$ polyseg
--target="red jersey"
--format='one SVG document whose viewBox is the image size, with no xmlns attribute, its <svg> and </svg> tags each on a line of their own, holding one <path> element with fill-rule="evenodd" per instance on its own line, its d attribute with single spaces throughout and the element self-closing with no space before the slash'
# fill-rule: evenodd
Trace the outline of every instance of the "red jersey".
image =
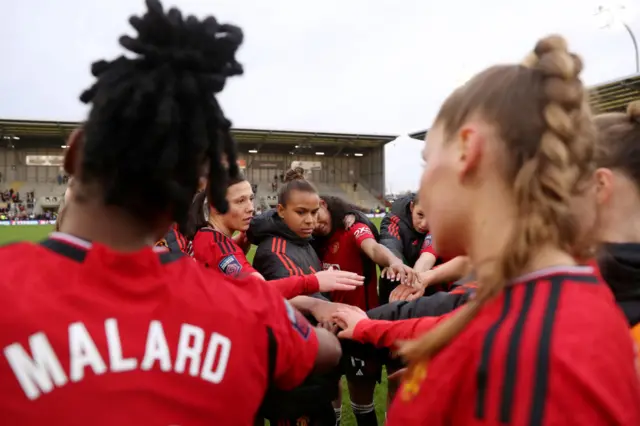
<svg viewBox="0 0 640 426">
<path fill-rule="evenodd" d="M 282 389 L 290 389 L 300 384 L 312 370 L 318 350 L 317 337 L 307 321 L 262 280 L 247 277 L 239 284 L 229 278 L 203 268 L 182 253 L 154 252 L 150 247 L 133 253 L 122 253 L 63 234 L 54 234 L 42 244 L 20 243 L 0 248 L 0 262 L 3 266 L 0 282 L 0 409 L 3 425 L 96 425 L 162 425 L 251 425 L 270 383 Z M 253 286 L 251 293 L 241 289 L 242 284 Z"/>
<path fill-rule="evenodd" d="M 233 239 L 214 229 L 210 228 L 201 228 L 195 235 L 192 243 L 193 257 L 207 268 L 213 268 L 226 275 L 235 276 L 257 272 L 248 261 L 244 252 L 236 243 Z"/>
<path fill-rule="evenodd" d="M 414 365 L 408 373 L 389 411 L 387 425 L 506 425 L 636 425 L 640 424 L 640 387 L 634 364 L 634 353 L 626 322 L 607 286 L 600 281 L 589 267 L 549 268 L 523 277 L 510 284 L 500 296 L 486 305 L 460 335 L 430 361 Z"/>
<path fill-rule="evenodd" d="M 248 261 L 244 252 L 233 239 L 212 228 L 203 228 L 197 232 L 192 243 L 193 255 L 195 259 L 206 267 L 215 269 L 219 272 L 232 277 L 237 277 L 252 274 L 259 274 Z M 277 288 L 285 299 L 290 299 L 299 295 L 316 293 L 319 289 L 318 279 L 314 275 L 296 276 L 268 282 Z"/>
<path fill-rule="evenodd" d="M 366 240 L 376 238 L 368 226 L 362 223 L 356 223 L 347 230 L 339 229 L 334 232 L 321 250 L 321 258 L 324 270 L 332 269 L 353 272 L 368 278 L 364 285 L 351 291 L 335 291 L 331 293 L 331 301 L 343 303 L 358 307 L 366 311 L 378 306 L 377 279 L 376 265 L 372 262 L 365 262 L 363 258 L 364 254 L 359 246 Z"/>
</svg>

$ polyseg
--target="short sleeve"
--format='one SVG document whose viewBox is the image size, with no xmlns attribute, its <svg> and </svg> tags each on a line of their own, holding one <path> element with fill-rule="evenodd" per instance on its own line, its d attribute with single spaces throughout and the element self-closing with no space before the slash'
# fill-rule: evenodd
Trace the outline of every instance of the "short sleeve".
<svg viewBox="0 0 640 426">
<path fill-rule="evenodd" d="M 348 232 L 353 236 L 359 247 L 362 243 L 362 242 L 368 239 L 376 239 L 372 231 L 366 224 L 360 223 L 356 223 L 350 228 Z"/>
<path fill-rule="evenodd" d="M 282 390 L 289 390 L 299 385 L 311 372 L 315 364 L 319 347 L 319 343 L 314 329 L 304 316 L 279 295 L 274 297 L 274 304 L 268 324 L 272 339 L 275 341 L 275 349 L 272 354 L 274 358 L 272 377 L 275 386 Z"/>
<path fill-rule="evenodd" d="M 214 269 L 228 276 L 235 277 L 241 274 L 247 274 L 255 271 L 246 258 L 245 254 L 233 240 L 215 232 L 202 231 L 197 234 L 193 244 L 193 254 L 195 259 L 209 268 Z"/>
<path fill-rule="evenodd" d="M 435 256 L 437 256 L 433 246 L 432 238 L 431 234 L 427 234 L 424 239 L 423 242 L 421 249 L 420 254 L 425 253 L 429 253 Z"/>
</svg>

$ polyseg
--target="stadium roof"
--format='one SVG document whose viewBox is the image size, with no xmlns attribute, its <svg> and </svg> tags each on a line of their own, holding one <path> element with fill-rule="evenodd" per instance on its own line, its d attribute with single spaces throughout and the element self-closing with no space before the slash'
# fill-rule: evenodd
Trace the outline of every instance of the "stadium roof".
<svg viewBox="0 0 640 426">
<path fill-rule="evenodd" d="M 328 156 L 334 150 L 344 152 L 365 150 L 379 147 L 393 140 L 398 136 L 367 134 L 358 134 L 278 130 L 238 129 L 232 129 L 233 135 L 239 144 L 244 148 L 273 152 L 280 152 L 305 149 L 314 150 L 320 148 L 326 151 Z M 16 120 L 0 119 L 0 138 L 13 140 L 15 145 L 24 143 L 24 146 L 34 146 L 59 145 L 64 142 L 73 129 L 78 127 L 82 124 L 78 122 Z"/>
<path fill-rule="evenodd" d="M 596 113 L 600 113 L 621 111 L 625 111 L 628 104 L 633 101 L 640 100 L 640 74 L 636 74 L 629 76 L 620 78 L 612 81 L 599 84 L 589 88 L 589 97 L 592 110 Z M 424 140 L 428 130 L 424 130 L 409 134 L 410 137 L 415 139 Z"/>
</svg>

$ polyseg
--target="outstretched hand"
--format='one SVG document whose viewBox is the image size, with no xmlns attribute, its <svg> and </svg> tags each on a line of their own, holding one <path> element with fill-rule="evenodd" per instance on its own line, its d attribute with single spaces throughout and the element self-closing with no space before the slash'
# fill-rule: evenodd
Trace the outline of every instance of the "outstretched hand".
<svg viewBox="0 0 640 426">
<path fill-rule="evenodd" d="M 409 301 L 417 299 L 424 295 L 425 289 L 420 289 L 409 285 L 399 284 L 391 293 L 389 299 L 390 302 L 401 301 Z"/>
<path fill-rule="evenodd" d="M 401 263 L 393 264 L 383 269 L 380 277 L 389 279 L 391 281 L 396 281 L 400 282 L 404 284 L 411 284 L 416 277 L 416 275 L 412 268 L 408 266 Z"/>
<path fill-rule="evenodd" d="M 327 300 L 314 299 L 315 304 L 309 309 L 309 313 L 320 323 L 334 323 L 333 316 L 337 311 L 347 309 L 360 309 L 345 304 L 326 301 Z"/>
<path fill-rule="evenodd" d="M 319 292 L 344 291 L 352 290 L 364 284 L 364 277 L 352 272 L 333 270 L 317 272 L 315 275 L 319 283 Z"/>
<path fill-rule="evenodd" d="M 351 306 L 342 305 L 336 309 L 332 316 L 332 320 L 343 330 L 338 333 L 338 338 L 352 339 L 354 330 L 356 326 L 360 321 L 368 319 L 367 314 L 359 308 Z"/>
</svg>

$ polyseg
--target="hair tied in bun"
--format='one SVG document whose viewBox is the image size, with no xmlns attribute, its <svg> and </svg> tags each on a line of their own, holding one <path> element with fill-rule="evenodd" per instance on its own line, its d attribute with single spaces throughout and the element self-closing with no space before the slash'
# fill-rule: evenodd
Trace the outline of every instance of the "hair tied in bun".
<svg viewBox="0 0 640 426">
<path fill-rule="evenodd" d="M 289 182 L 297 180 L 305 180 L 304 171 L 305 170 L 301 167 L 296 167 L 292 169 L 291 169 L 286 172 L 284 180 L 285 182 Z"/>
</svg>

